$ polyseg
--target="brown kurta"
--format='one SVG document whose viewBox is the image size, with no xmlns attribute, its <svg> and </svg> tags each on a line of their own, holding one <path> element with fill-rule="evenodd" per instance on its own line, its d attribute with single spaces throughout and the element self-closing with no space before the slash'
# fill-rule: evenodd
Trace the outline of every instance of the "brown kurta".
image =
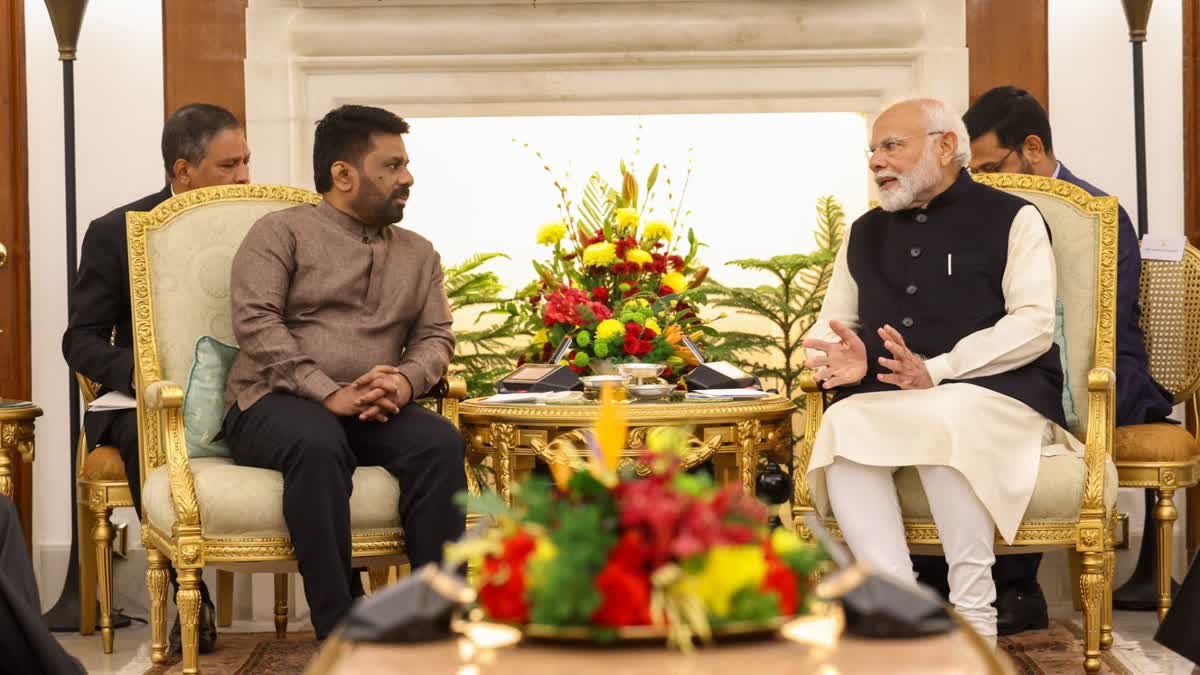
<svg viewBox="0 0 1200 675">
<path fill-rule="evenodd" d="M 323 201 L 318 206 L 302 205 L 268 214 L 252 226 L 232 262 L 231 293 L 233 331 L 241 350 L 229 374 L 224 402 L 246 410 L 268 392 L 287 392 L 318 402 L 379 364 L 395 365 L 411 384 L 415 397 L 429 391 L 444 373 L 454 351 L 452 317 L 444 287 L 440 258 L 428 240 L 399 226 L 373 229 Z"/>
</svg>

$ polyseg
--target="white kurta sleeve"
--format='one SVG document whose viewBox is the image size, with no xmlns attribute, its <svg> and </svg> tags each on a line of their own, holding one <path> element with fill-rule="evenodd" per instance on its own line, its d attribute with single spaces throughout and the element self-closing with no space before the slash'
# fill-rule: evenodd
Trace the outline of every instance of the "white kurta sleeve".
<svg viewBox="0 0 1200 675">
<path fill-rule="evenodd" d="M 821 310 L 816 321 L 804 337 L 833 342 L 840 340 L 830 328 L 830 322 L 835 320 L 842 323 L 852 330 L 857 331 L 860 326 L 858 310 L 858 292 L 857 285 L 848 268 L 847 257 L 851 229 L 847 228 L 843 241 L 835 258 L 833 269 Z M 806 351 L 809 358 L 822 353 L 811 349 Z"/>
<path fill-rule="evenodd" d="M 1046 352 L 1052 344 L 1055 324 L 1056 280 L 1055 262 L 1050 240 L 1042 217 L 1034 206 L 1028 205 L 1019 210 L 1010 229 L 1007 262 L 1002 282 L 1007 314 L 992 327 L 975 332 L 960 340 L 951 351 L 928 360 L 926 365 L 935 386 L 944 379 L 962 379 L 987 376 L 1013 370 L 1031 362 Z"/>
</svg>

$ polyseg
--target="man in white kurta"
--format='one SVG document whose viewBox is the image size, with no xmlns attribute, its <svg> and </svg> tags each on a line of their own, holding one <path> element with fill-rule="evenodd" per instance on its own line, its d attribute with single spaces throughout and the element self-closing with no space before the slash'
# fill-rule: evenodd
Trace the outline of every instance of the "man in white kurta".
<svg viewBox="0 0 1200 675">
<path fill-rule="evenodd" d="M 1016 197 L 974 183 L 963 169 L 970 157 L 968 137 L 959 116 L 938 100 L 916 100 L 897 104 L 880 115 L 873 128 L 870 157 L 882 204 L 853 224 L 838 255 L 822 311 L 805 344 L 818 381 L 836 393 L 816 437 L 809 468 L 814 491 L 828 493 L 830 505 L 855 556 L 880 572 L 915 583 L 892 474 L 900 467 L 916 466 L 941 537 L 949 568 L 950 601 L 981 636 L 996 636 L 993 532 L 1011 543 L 1032 494 L 1041 454 L 1081 449 L 1063 428 L 1062 373 L 1053 337 L 1055 322 L 1055 265 L 1047 227 L 1036 208 Z"/>
</svg>

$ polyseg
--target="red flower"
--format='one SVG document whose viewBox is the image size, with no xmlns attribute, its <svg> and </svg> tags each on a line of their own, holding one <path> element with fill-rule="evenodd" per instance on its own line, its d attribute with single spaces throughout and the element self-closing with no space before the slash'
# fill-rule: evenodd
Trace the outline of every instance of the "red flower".
<svg viewBox="0 0 1200 675">
<path fill-rule="evenodd" d="M 665 285 L 661 285 L 658 291 L 658 296 L 663 297 L 673 294 L 674 290 L 669 287 Z"/>
<path fill-rule="evenodd" d="M 497 620 L 524 623 L 528 622 L 528 605 L 525 598 L 525 563 L 536 547 L 536 541 L 529 534 L 519 530 L 504 542 L 500 557 L 488 556 L 483 560 L 483 575 L 484 583 L 479 593 L 479 601 L 489 616 Z"/>
<path fill-rule="evenodd" d="M 639 291 L 639 287 L 635 284 L 629 284 L 629 289 L 622 295 L 626 298 L 636 295 Z"/>
<path fill-rule="evenodd" d="M 685 264 L 684 260 L 681 256 L 675 255 L 671 255 L 668 259 L 671 266 L 674 270 L 679 271 L 683 271 Z"/>
<path fill-rule="evenodd" d="M 640 574 L 646 572 L 651 553 L 648 545 L 641 533 L 637 530 L 626 530 L 610 552 L 608 563 L 626 571 Z"/>
<path fill-rule="evenodd" d="M 594 580 L 594 584 L 602 599 L 600 607 L 594 612 L 591 618 L 592 622 L 598 625 L 614 627 L 650 624 L 650 580 L 645 574 L 632 572 L 610 560 Z"/>
<path fill-rule="evenodd" d="M 795 613 L 797 609 L 797 582 L 794 574 L 776 555 L 765 551 L 766 573 L 762 586 L 762 590 L 774 593 L 777 597 L 780 615 L 790 615 Z"/>
<path fill-rule="evenodd" d="M 623 346 L 623 350 L 627 355 L 634 356 L 638 356 L 640 349 L 640 343 L 636 338 L 632 338 L 627 336 L 624 341 Z"/>
<path fill-rule="evenodd" d="M 609 299 L 609 289 L 605 287 L 597 287 L 592 290 L 591 295 L 594 301 L 602 303 L 607 303 Z"/>
</svg>

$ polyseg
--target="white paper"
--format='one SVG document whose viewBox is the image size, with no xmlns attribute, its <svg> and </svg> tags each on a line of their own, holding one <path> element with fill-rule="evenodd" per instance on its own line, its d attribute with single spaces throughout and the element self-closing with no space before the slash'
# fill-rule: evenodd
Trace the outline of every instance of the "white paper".
<svg viewBox="0 0 1200 675">
<path fill-rule="evenodd" d="M 769 395 L 767 392 L 755 389 L 735 388 L 729 389 L 711 389 L 689 392 L 689 398 L 703 399 L 709 398 L 757 399 L 765 397 Z"/>
<path fill-rule="evenodd" d="M 88 407 L 88 411 L 95 412 L 118 410 L 132 409 L 136 408 L 136 399 L 118 391 L 111 391 L 94 400 Z"/>
<path fill-rule="evenodd" d="M 1141 238 L 1141 257 L 1145 260 L 1153 260 L 1177 262 L 1182 260 L 1185 246 L 1187 240 L 1185 235 L 1167 235 L 1147 234 Z"/>
</svg>

